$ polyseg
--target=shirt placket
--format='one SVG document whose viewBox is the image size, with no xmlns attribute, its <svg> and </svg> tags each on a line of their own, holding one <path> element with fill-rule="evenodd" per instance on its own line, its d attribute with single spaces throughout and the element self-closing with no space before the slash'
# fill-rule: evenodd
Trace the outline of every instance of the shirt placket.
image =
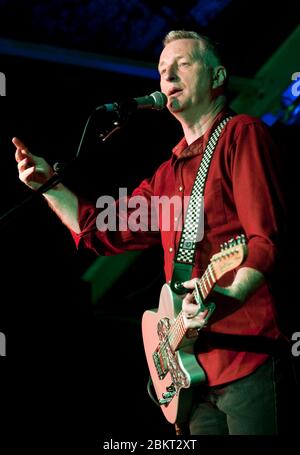
<svg viewBox="0 0 300 455">
<path fill-rule="evenodd" d="M 184 207 L 185 187 L 183 177 L 183 168 L 185 161 L 183 159 L 178 162 L 178 166 L 176 174 L 176 183 L 175 194 L 180 197 L 181 202 L 180 207 L 180 211 L 178 210 L 174 219 L 176 228 L 172 240 L 172 245 L 170 245 L 169 253 L 173 254 L 173 259 L 175 258 L 181 235 L 184 221 L 183 216 L 184 218 Z M 177 228 L 180 226 L 180 229 Z"/>
</svg>

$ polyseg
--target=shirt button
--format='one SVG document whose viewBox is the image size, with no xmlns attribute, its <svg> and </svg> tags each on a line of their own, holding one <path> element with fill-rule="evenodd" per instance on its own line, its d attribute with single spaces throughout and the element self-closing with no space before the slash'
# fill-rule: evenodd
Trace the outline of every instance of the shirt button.
<svg viewBox="0 0 300 455">
<path fill-rule="evenodd" d="M 173 248 L 171 246 L 169 249 L 170 254 L 171 253 L 173 252 Z"/>
<path fill-rule="evenodd" d="M 175 217 L 174 220 L 175 221 L 177 222 L 178 221 L 178 217 Z"/>
<path fill-rule="evenodd" d="M 180 193 L 181 192 L 183 191 L 183 187 L 181 185 L 179 188 Z"/>
</svg>

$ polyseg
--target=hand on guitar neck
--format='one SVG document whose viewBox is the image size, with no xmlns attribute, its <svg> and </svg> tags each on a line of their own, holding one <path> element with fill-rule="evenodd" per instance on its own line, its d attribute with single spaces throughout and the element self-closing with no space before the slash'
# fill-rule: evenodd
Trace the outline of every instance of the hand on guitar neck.
<svg viewBox="0 0 300 455">
<path fill-rule="evenodd" d="M 209 301 L 214 302 L 217 308 L 217 310 L 209 318 L 210 324 L 226 316 L 236 310 L 242 303 L 238 298 L 232 296 L 229 289 L 215 285 L 214 289 L 211 294 Z M 195 298 L 194 291 L 186 295 L 183 300 L 182 304 L 183 320 L 184 318 L 185 327 L 189 329 L 202 329 L 207 323 L 206 318 L 208 314 L 208 310 L 201 312 Z M 184 287 L 191 290 L 195 289 L 196 283 L 199 281 L 196 277 L 183 283 Z"/>
<path fill-rule="evenodd" d="M 207 317 L 208 313 L 208 309 L 201 311 L 200 307 L 196 300 L 195 293 L 190 291 L 184 298 L 182 304 L 182 308 L 184 324 L 187 329 L 195 329 L 202 328 L 206 322 L 205 318 Z M 185 288 L 191 290 L 195 289 L 196 285 L 199 280 L 196 278 L 182 283 Z"/>
<path fill-rule="evenodd" d="M 250 295 L 264 282 L 264 278 L 262 274 L 256 270 L 248 267 L 242 267 L 237 273 L 234 281 L 231 286 L 226 287 L 221 287 L 216 284 L 211 292 L 209 300 L 216 304 L 217 309 L 211 317 L 210 322 L 211 324 L 216 321 L 222 319 L 237 310 Z M 199 306 L 195 298 L 195 293 L 191 292 L 186 295 L 182 303 L 182 309 L 186 326 L 186 328 L 202 328 L 205 324 L 205 319 L 207 315 L 207 310 L 203 312 L 199 312 Z M 192 278 L 194 279 L 182 283 L 185 288 L 193 290 L 199 280 L 198 278 Z"/>
</svg>

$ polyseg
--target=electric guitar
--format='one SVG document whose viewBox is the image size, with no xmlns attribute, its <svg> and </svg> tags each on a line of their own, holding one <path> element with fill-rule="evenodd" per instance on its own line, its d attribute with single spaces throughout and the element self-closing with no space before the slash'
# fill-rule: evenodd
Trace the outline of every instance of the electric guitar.
<svg viewBox="0 0 300 455">
<path fill-rule="evenodd" d="M 192 397 L 192 387 L 205 381 L 206 377 L 193 351 L 193 347 L 200 329 L 187 329 L 184 323 L 183 314 L 181 310 L 183 297 L 174 293 L 168 284 L 164 284 L 161 291 L 159 305 L 157 309 L 145 311 L 142 320 L 142 333 L 145 352 L 152 382 L 161 408 L 167 420 L 171 423 L 180 423 L 185 421 L 191 405 Z M 212 256 L 210 263 L 205 272 L 197 283 L 193 294 L 199 306 L 199 311 L 209 310 L 204 322 L 206 322 L 215 308 L 213 303 L 204 304 L 206 299 L 216 283 L 223 275 L 239 266 L 243 261 L 247 252 L 245 237 L 242 235 L 221 246 L 220 252 Z"/>
</svg>

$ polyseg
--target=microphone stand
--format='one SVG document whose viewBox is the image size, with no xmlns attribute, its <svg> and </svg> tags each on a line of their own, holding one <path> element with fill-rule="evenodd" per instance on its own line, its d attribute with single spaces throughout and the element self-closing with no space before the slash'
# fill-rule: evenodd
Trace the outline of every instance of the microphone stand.
<svg viewBox="0 0 300 455">
<path fill-rule="evenodd" d="M 38 197 L 52 188 L 61 182 L 66 171 L 78 158 L 81 153 L 83 147 L 83 143 L 86 137 L 87 131 L 88 128 L 92 119 L 97 112 L 103 112 L 102 106 L 99 106 L 90 114 L 85 124 L 75 157 L 67 163 L 55 163 L 53 167 L 55 171 L 54 175 L 50 178 L 36 190 L 32 190 L 32 193 L 22 201 L 14 206 L 2 215 L 0 217 L 0 229 L 10 222 L 22 209 Z M 125 102 L 117 105 L 117 107 L 113 114 L 117 114 L 118 119 L 113 121 L 113 125 L 110 129 L 100 133 L 99 136 L 104 144 L 115 132 L 121 129 L 135 110 L 133 106 Z"/>
</svg>

